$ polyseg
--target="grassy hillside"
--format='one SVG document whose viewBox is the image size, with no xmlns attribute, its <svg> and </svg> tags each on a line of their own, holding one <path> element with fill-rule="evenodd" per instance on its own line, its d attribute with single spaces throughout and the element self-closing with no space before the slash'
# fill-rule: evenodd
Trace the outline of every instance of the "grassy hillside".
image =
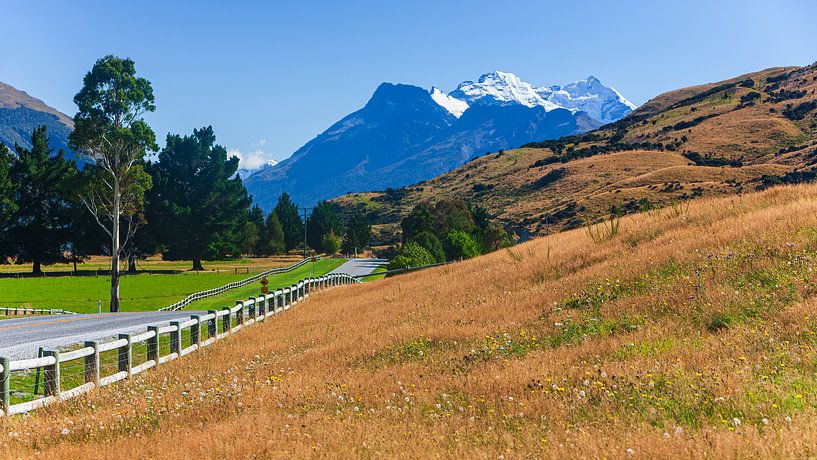
<svg viewBox="0 0 817 460">
<path fill-rule="evenodd" d="M 622 220 L 619 235 L 596 243 L 584 228 L 568 231 L 453 265 L 320 293 L 273 321 L 149 373 L 37 413 L 5 420 L 0 456 L 62 458 L 183 456 L 197 458 L 305 456 L 596 457 L 679 458 L 722 457 L 804 457 L 812 455 L 817 436 L 817 317 L 815 313 L 817 246 L 817 185 L 800 185 L 729 197 L 693 200 L 690 205 L 630 215 Z"/>
<path fill-rule="evenodd" d="M 580 226 L 585 218 L 592 219 L 602 214 L 612 205 L 620 205 L 629 213 L 647 206 L 664 206 L 694 197 L 745 193 L 775 183 L 790 183 L 813 179 L 817 153 L 817 65 L 802 68 L 773 68 L 721 82 L 687 88 L 660 95 L 620 121 L 584 135 L 533 144 L 526 148 L 482 156 L 455 170 L 415 186 L 384 192 L 347 195 L 333 200 L 346 212 L 356 209 L 364 209 L 388 236 L 401 216 L 419 202 L 457 197 L 485 206 L 493 215 L 519 234 L 545 234 L 556 230 Z"/>
</svg>

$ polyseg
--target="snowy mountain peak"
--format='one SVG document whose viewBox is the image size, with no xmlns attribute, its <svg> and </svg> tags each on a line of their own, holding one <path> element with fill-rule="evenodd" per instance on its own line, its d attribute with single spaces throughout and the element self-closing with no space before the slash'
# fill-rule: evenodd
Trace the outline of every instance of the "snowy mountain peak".
<svg viewBox="0 0 817 460">
<path fill-rule="evenodd" d="M 636 106 L 627 100 L 615 89 L 604 85 L 597 77 L 590 75 L 585 79 L 576 81 L 563 86 L 556 85 L 535 87 L 509 72 L 495 71 L 481 75 L 477 81 L 464 81 L 453 91 L 447 95 L 436 87 L 432 87 L 429 93 L 434 101 L 458 118 L 472 105 L 498 105 L 502 106 L 521 105 L 528 107 L 542 107 L 547 111 L 560 108 L 575 112 L 582 111 L 592 118 L 606 124 L 617 120 L 634 110 Z"/>
<path fill-rule="evenodd" d="M 460 84 L 449 96 L 466 102 L 470 105 L 479 104 L 510 105 L 519 104 L 529 107 L 542 106 L 548 111 L 559 107 L 542 99 L 530 84 L 519 79 L 515 74 L 501 71 L 494 71 L 481 76 L 477 82 L 467 81 Z"/>
<path fill-rule="evenodd" d="M 449 111 L 453 115 L 458 118 L 462 115 L 464 111 L 468 109 L 469 106 L 467 102 L 454 98 L 446 94 L 437 87 L 432 87 L 429 92 L 433 100 L 442 107 Z"/>
</svg>

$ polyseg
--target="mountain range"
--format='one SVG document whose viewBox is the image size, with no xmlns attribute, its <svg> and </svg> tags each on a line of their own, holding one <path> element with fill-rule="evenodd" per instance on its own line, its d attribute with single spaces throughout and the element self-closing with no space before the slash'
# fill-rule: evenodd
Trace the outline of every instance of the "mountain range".
<svg viewBox="0 0 817 460">
<path fill-rule="evenodd" d="M 75 158 L 74 154 L 68 149 L 68 138 L 74 126 L 72 119 L 66 115 L 47 105 L 43 101 L 0 81 L 0 142 L 12 148 L 17 144 L 27 148 L 31 148 L 31 134 L 34 129 L 43 125 L 47 126 L 50 147 L 56 150 L 65 149 L 67 158 Z"/>
<path fill-rule="evenodd" d="M 435 87 L 428 90 L 412 85 L 382 83 L 363 108 L 343 118 L 281 162 L 264 168 L 246 178 L 245 184 L 257 203 L 269 210 L 282 192 L 288 192 L 297 203 L 306 206 L 347 193 L 380 190 L 413 184 L 449 171 L 484 153 L 519 146 L 532 141 L 550 139 L 589 131 L 627 115 L 636 107 L 614 89 L 605 86 L 595 77 L 561 86 L 534 86 L 509 73 L 496 71 L 483 75 L 476 81 L 465 81 L 448 94 Z"/>
<path fill-rule="evenodd" d="M 779 184 L 791 184 L 817 180 L 817 63 L 804 67 L 776 67 L 717 82 L 682 88 L 658 95 L 622 119 L 586 133 L 553 140 L 533 142 L 513 150 L 480 156 L 453 170 L 418 184 L 383 192 L 349 194 L 332 200 L 344 215 L 360 209 L 376 226 L 379 243 L 396 243 L 400 219 L 419 203 L 456 197 L 484 207 L 490 215 L 522 238 L 580 226 L 609 213 L 612 206 L 629 213 L 663 206 L 682 216 L 685 201 L 696 197 L 737 195 Z M 462 92 L 477 100 L 485 96 L 468 85 Z M 537 101 L 529 90 L 523 97 Z M 592 103 L 593 107 L 605 108 L 605 104 Z"/>
</svg>

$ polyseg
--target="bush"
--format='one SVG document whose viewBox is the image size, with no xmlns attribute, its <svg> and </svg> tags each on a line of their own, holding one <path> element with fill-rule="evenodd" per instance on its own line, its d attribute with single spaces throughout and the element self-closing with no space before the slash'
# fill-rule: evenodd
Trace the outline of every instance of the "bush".
<svg viewBox="0 0 817 460">
<path fill-rule="evenodd" d="M 468 259 L 476 256 L 480 254 L 479 247 L 477 243 L 469 233 L 457 230 L 453 230 L 448 233 L 446 240 L 446 253 L 448 260 Z"/>
<path fill-rule="evenodd" d="M 418 234 L 413 237 L 412 241 L 418 244 L 428 251 L 433 256 L 437 262 L 446 262 L 446 256 L 442 244 L 437 236 L 430 232 L 426 231 Z"/>
<path fill-rule="evenodd" d="M 415 267 L 434 264 L 436 261 L 430 252 L 415 242 L 409 242 L 404 244 L 398 256 L 391 260 L 389 264 L 389 270 L 402 268 Z"/>
</svg>

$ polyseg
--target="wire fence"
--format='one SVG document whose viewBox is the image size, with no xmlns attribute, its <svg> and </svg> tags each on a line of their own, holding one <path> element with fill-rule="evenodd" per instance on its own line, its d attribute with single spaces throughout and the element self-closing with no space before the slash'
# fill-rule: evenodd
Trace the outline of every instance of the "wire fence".
<svg viewBox="0 0 817 460">
<path fill-rule="evenodd" d="M 313 292 L 333 287 L 362 282 L 346 274 L 329 274 L 315 278 L 308 278 L 274 292 L 239 302 L 232 306 L 149 326 L 142 333 L 119 333 L 115 339 L 103 342 L 89 341 L 62 349 L 41 349 L 36 358 L 13 361 L 5 357 L 0 357 L 0 416 L 23 413 L 83 394 L 94 388 L 105 386 L 140 373 L 208 346 L 246 327 L 260 323 L 304 300 Z"/>
<path fill-rule="evenodd" d="M 42 315 L 52 315 L 77 314 L 74 312 L 61 309 L 39 309 L 15 307 L 0 307 L 0 316 L 19 316 Z"/>
</svg>

